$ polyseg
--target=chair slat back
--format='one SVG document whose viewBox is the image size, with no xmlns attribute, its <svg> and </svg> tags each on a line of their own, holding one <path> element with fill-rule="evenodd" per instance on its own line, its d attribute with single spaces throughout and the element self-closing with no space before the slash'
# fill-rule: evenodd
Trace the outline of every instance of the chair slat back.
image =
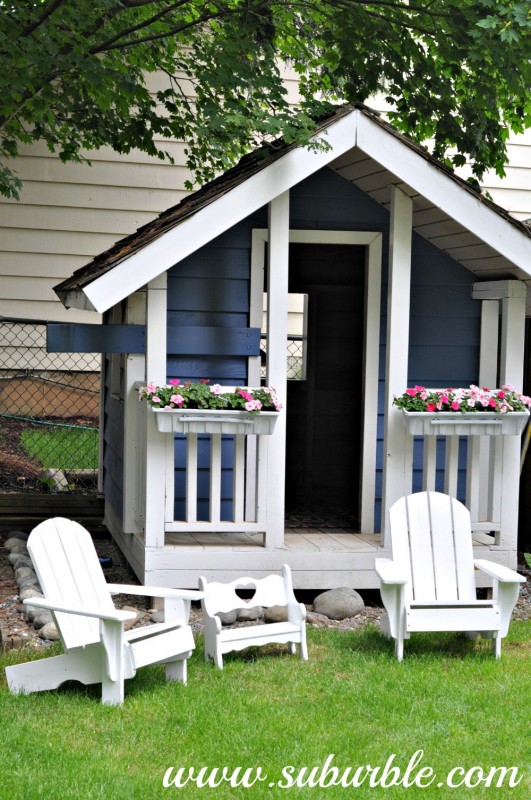
<svg viewBox="0 0 531 800">
<path fill-rule="evenodd" d="M 465 506 L 454 498 L 437 492 L 420 492 L 400 499 L 390 509 L 390 526 L 393 557 L 409 580 L 407 602 L 413 601 L 430 604 L 435 602 L 472 601 L 476 598 L 473 568 L 473 555 L 470 516 Z"/>
<path fill-rule="evenodd" d="M 28 540 L 28 550 L 30 554 L 45 597 L 61 600 L 67 605 L 86 606 L 92 609 L 112 610 L 114 607 L 96 551 L 89 532 L 76 522 L 61 518 L 53 518 L 38 525 L 32 532 Z M 58 612 L 56 618 L 59 631 L 63 645 L 67 650 L 75 647 L 84 646 L 100 641 L 99 621 L 91 617 Z"/>
<path fill-rule="evenodd" d="M 220 612 L 224 613 L 239 608 L 252 607 L 256 606 L 269 607 L 273 605 L 287 605 L 288 601 L 283 576 L 273 574 L 260 579 L 244 577 L 227 584 L 216 582 L 205 583 L 205 588 L 208 596 L 203 600 L 205 608 L 211 616 Z M 254 594 L 249 600 L 240 598 L 236 591 L 238 589 L 256 590 Z"/>
</svg>

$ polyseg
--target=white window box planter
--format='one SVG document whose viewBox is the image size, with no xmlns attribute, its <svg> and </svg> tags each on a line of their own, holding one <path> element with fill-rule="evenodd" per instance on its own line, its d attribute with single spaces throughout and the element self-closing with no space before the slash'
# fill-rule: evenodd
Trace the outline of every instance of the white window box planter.
<svg viewBox="0 0 531 800">
<path fill-rule="evenodd" d="M 429 435 L 434 436 L 441 435 L 472 436 L 517 435 L 521 434 L 529 418 L 529 411 L 517 412 L 511 412 L 504 414 L 489 412 L 472 412 L 468 413 L 452 412 L 410 412 L 402 409 L 404 425 L 411 435 Z"/>
<path fill-rule="evenodd" d="M 278 413 L 274 411 L 263 411 L 256 413 L 234 410 L 205 410 L 193 409 L 169 410 L 153 408 L 158 430 L 164 433 L 177 433 L 186 434 L 190 433 L 205 434 L 226 434 L 230 435 L 243 434 L 269 435 L 273 433 Z"/>
</svg>

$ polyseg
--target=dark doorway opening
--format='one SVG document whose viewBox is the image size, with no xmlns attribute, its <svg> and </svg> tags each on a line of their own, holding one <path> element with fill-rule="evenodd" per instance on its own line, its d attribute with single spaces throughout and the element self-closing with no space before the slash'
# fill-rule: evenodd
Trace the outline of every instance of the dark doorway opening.
<svg viewBox="0 0 531 800">
<path fill-rule="evenodd" d="M 340 245 L 291 244 L 290 250 L 289 292 L 307 295 L 307 338 L 303 379 L 288 381 L 287 405 L 286 506 L 287 525 L 291 527 L 346 527 L 355 529 L 359 523 L 360 501 L 360 466 L 362 414 L 365 270 L 365 248 L 361 246 Z"/>
</svg>

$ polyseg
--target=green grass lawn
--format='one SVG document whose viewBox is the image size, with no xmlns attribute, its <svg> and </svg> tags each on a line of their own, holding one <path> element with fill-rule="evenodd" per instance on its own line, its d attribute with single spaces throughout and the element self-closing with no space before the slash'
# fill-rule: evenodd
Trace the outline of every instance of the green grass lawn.
<svg viewBox="0 0 531 800">
<path fill-rule="evenodd" d="M 98 690 L 73 684 L 54 692 L 14 697 L 8 693 L 2 671 L 0 690 L 1 742 L 0 797 L 12 800 L 110 798 L 114 800 L 152 800 L 160 798 L 204 798 L 208 800 L 271 798 L 339 798 L 426 798 L 513 798 L 519 800 L 530 798 L 531 624 L 513 623 L 499 662 L 492 657 L 488 642 L 474 643 L 459 635 L 417 635 L 407 643 L 405 661 L 398 665 L 391 645 L 372 627 L 356 633 L 309 629 L 309 662 L 288 655 L 282 646 L 270 646 L 227 655 L 223 672 L 203 662 L 201 636 L 189 665 L 189 686 L 165 683 L 162 667 L 145 668 L 126 684 L 126 699 L 123 708 L 102 707 Z M 202 767 L 235 770 L 250 770 L 246 780 L 253 782 L 260 767 L 262 779 L 249 788 L 222 783 L 218 786 L 201 788 L 191 780 L 180 788 L 171 782 L 182 767 L 182 783 L 193 767 L 196 776 Z M 415 754 L 417 760 L 407 776 L 413 785 L 371 786 L 364 766 L 398 768 L 402 779 Z M 518 767 L 519 785 L 509 787 L 509 772 L 500 788 L 481 783 L 493 767 Z M 352 780 L 357 768 L 367 775 L 361 786 L 327 785 L 336 777 Z M 444 784 L 451 769 L 456 784 L 468 773 L 472 787 L 450 788 Z M 27 653 L 2 653 L 1 666 L 27 659 Z M 315 786 L 303 785 L 315 767 Z M 381 782 L 381 773 L 372 773 L 373 783 Z M 432 781 L 425 789 L 414 783 Z M 162 785 L 166 773 L 171 785 Z"/>
<path fill-rule="evenodd" d="M 98 466 L 99 444 L 99 433 L 97 429 L 87 428 L 50 427 L 41 429 L 29 428 L 22 432 L 21 439 L 24 448 L 28 454 L 39 461 L 45 469 L 54 468 L 65 470 L 88 469 L 96 470 Z"/>
</svg>

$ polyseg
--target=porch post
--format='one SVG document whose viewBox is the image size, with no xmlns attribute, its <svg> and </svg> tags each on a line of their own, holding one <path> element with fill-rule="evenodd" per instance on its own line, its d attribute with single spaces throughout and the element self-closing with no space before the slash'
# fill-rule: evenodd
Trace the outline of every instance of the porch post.
<svg viewBox="0 0 531 800">
<path fill-rule="evenodd" d="M 123 515 L 123 533 L 138 533 L 140 529 L 137 509 L 141 508 L 143 513 L 144 499 L 138 495 L 144 491 L 141 483 L 144 436 L 140 426 L 143 422 L 139 409 L 138 394 L 135 388 L 135 384 L 145 382 L 145 354 L 127 354 L 125 366 L 124 436 Z M 139 291 L 130 296 L 127 305 L 127 316 L 125 320 L 127 324 L 146 324 L 146 291 Z"/>
<path fill-rule="evenodd" d="M 491 437 L 470 437 L 468 443 L 467 483 L 466 496 L 472 522 L 486 521 L 494 519 L 492 512 L 492 493 L 491 488 L 494 477 L 490 475 L 491 453 Z M 499 301 L 495 299 L 484 299 L 481 303 L 481 323 L 479 365 L 479 386 L 495 388 L 497 381 L 498 359 L 499 313 Z"/>
<path fill-rule="evenodd" d="M 496 545 L 502 549 L 510 551 L 507 564 L 513 568 L 516 564 L 521 441 L 519 436 L 499 436 L 491 445 L 491 477 L 489 489 L 489 515 L 496 525 Z M 525 331 L 526 285 L 516 280 L 502 280 L 474 284 L 472 295 L 474 299 L 482 299 L 484 307 L 488 301 L 495 301 L 497 317 L 501 306 L 501 339 L 499 353 L 499 384 L 511 383 L 518 391 L 522 390 Z M 498 350 L 496 346 L 491 357 L 491 377 L 494 377 L 494 369 L 497 364 Z M 494 345 L 494 321 L 491 325 L 493 329 L 491 340 Z"/>
<path fill-rule="evenodd" d="M 410 493 L 412 488 L 412 440 L 403 425 L 400 412 L 392 403 L 394 395 L 402 393 L 407 386 L 408 366 L 411 266 L 412 226 L 412 199 L 396 187 L 392 187 L 391 194 L 389 265 L 388 270 L 388 302 L 386 356 L 386 378 L 384 440 L 382 525 L 385 547 L 388 543 L 388 526 L 387 513 L 393 502 L 402 496 Z"/>
<path fill-rule="evenodd" d="M 274 387 L 282 403 L 286 406 L 287 382 L 287 345 L 289 242 L 289 192 L 285 192 L 273 200 L 269 206 L 269 241 L 267 265 L 268 295 L 267 324 L 268 336 L 266 381 L 268 386 Z M 267 437 L 260 437 L 260 447 L 267 447 L 266 526 L 266 547 L 279 548 L 284 544 L 286 420 L 286 412 L 285 407 L 277 421 L 274 434 Z"/>
<path fill-rule="evenodd" d="M 145 495 L 146 499 L 145 518 L 145 547 L 159 547 L 164 545 L 165 521 L 165 482 L 161 474 L 166 462 L 165 449 L 165 437 L 157 431 L 154 414 L 147 412 L 146 449 L 146 480 Z M 166 383 L 167 342 L 167 274 L 163 273 L 148 284 L 147 293 L 146 332 L 146 379 L 160 385 Z"/>
<path fill-rule="evenodd" d="M 507 281 L 507 291 L 501 302 L 502 313 L 501 326 L 500 377 L 500 384 L 511 383 L 520 392 L 523 386 L 523 374 L 525 331 L 526 285 L 518 281 Z M 503 436 L 502 441 L 503 450 L 502 461 L 502 476 L 500 518 L 500 531 L 496 541 L 497 545 L 512 550 L 510 567 L 516 567 L 516 557 L 518 533 L 518 519 L 521 441 L 520 436 Z"/>
</svg>

